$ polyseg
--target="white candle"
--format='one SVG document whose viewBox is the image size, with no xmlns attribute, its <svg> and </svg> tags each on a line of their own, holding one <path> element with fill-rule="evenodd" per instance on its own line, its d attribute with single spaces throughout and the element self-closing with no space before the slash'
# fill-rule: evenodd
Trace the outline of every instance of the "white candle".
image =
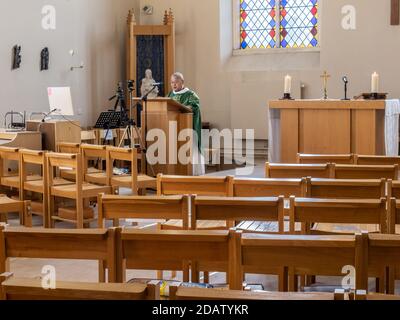
<svg viewBox="0 0 400 320">
<path fill-rule="evenodd" d="M 291 93 L 292 77 L 288 75 L 285 78 L 285 83 L 284 92 L 285 94 L 289 94 Z"/>
<path fill-rule="evenodd" d="M 371 85 L 371 93 L 378 93 L 379 91 L 379 76 L 376 71 L 372 74 Z"/>
</svg>

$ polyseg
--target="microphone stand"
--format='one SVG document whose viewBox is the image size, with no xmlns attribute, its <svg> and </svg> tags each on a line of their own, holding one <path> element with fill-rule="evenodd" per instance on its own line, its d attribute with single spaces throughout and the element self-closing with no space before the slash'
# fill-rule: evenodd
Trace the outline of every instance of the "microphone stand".
<svg viewBox="0 0 400 320">
<path fill-rule="evenodd" d="M 158 87 L 155 85 L 153 85 L 153 88 L 142 97 L 141 96 L 142 105 L 144 105 L 145 119 L 144 127 L 145 125 L 144 135 L 145 147 L 143 151 L 145 155 L 146 164 L 145 167 L 145 173 L 147 176 L 148 172 L 147 154 L 148 144 L 147 140 L 148 126 L 148 108 L 147 110 L 148 96 Z M 154 168 L 151 166 L 150 167 L 152 171 L 152 175 L 155 176 Z"/>
</svg>

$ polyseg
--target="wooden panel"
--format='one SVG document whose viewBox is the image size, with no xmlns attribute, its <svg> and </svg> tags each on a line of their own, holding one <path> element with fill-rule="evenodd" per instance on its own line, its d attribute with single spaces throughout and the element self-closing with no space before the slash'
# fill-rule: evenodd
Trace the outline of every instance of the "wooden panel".
<svg viewBox="0 0 400 320">
<path fill-rule="evenodd" d="M 343 154 L 350 153 L 350 110 L 300 110 L 300 143 L 299 150 L 301 153 L 316 154 Z"/>
<path fill-rule="evenodd" d="M 391 25 L 400 25 L 400 1 L 398 0 L 391 0 Z"/>
<path fill-rule="evenodd" d="M 356 154 L 371 155 L 376 155 L 376 114 L 375 110 L 352 110 L 352 131 L 351 136 L 352 141 L 351 152 Z"/>
<path fill-rule="evenodd" d="M 269 106 L 272 109 L 324 109 L 331 110 L 333 109 L 348 110 L 352 109 L 375 110 L 379 109 L 384 110 L 385 108 L 385 100 L 369 100 L 354 100 L 350 101 L 332 100 L 324 101 L 326 100 L 295 100 L 291 101 L 283 100 L 277 100 L 275 101 L 270 101 Z"/>
<path fill-rule="evenodd" d="M 281 110 L 281 162 L 286 163 L 296 163 L 297 161 L 296 157 L 299 150 L 299 114 L 298 110 Z"/>
</svg>

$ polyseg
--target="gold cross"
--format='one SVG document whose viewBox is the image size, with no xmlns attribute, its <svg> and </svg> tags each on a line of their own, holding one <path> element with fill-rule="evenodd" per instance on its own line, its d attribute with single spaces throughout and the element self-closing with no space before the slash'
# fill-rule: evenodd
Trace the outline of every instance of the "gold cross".
<svg viewBox="0 0 400 320">
<path fill-rule="evenodd" d="M 324 99 L 326 100 L 328 99 L 327 88 L 328 84 L 328 80 L 331 76 L 326 72 L 328 71 L 324 71 L 323 75 L 321 75 L 322 80 L 323 78 L 324 84 Z"/>
</svg>

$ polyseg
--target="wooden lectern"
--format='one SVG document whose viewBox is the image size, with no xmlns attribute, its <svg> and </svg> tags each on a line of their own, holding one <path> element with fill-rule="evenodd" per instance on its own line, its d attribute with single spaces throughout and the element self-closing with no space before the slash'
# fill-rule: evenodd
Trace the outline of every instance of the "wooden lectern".
<svg viewBox="0 0 400 320">
<path fill-rule="evenodd" d="M 191 176 L 193 172 L 192 160 L 189 154 L 187 159 L 189 163 L 185 164 L 180 163 L 179 158 L 179 149 L 188 142 L 186 141 L 178 141 L 178 136 L 181 131 L 187 129 L 193 129 L 193 114 L 191 108 L 183 105 L 170 98 L 158 98 L 150 99 L 149 97 L 148 101 L 143 103 L 143 109 L 141 114 L 142 134 L 142 141 L 146 144 L 146 131 L 149 137 L 149 132 L 153 129 L 159 129 L 165 134 L 166 140 L 165 153 L 166 151 L 166 164 L 157 164 L 152 167 L 156 176 L 159 173 L 171 175 L 184 175 Z M 149 165 L 147 169 L 147 175 L 153 175 Z M 158 142 L 147 141 L 147 149 L 154 143 Z M 142 102 L 139 98 L 132 99 L 137 103 Z M 155 136 L 150 136 L 153 140 Z"/>
<path fill-rule="evenodd" d="M 317 154 L 344 154 L 385 155 L 385 100 L 355 100 L 351 101 L 329 100 L 281 100 L 279 101 L 272 101 L 268 104 L 271 111 L 276 113 L 272 116 L 280 121 L 280 130 L 271 134 L 279 134 L 280 163 L 296 163 L 296 153 Z"/>
</svg>

